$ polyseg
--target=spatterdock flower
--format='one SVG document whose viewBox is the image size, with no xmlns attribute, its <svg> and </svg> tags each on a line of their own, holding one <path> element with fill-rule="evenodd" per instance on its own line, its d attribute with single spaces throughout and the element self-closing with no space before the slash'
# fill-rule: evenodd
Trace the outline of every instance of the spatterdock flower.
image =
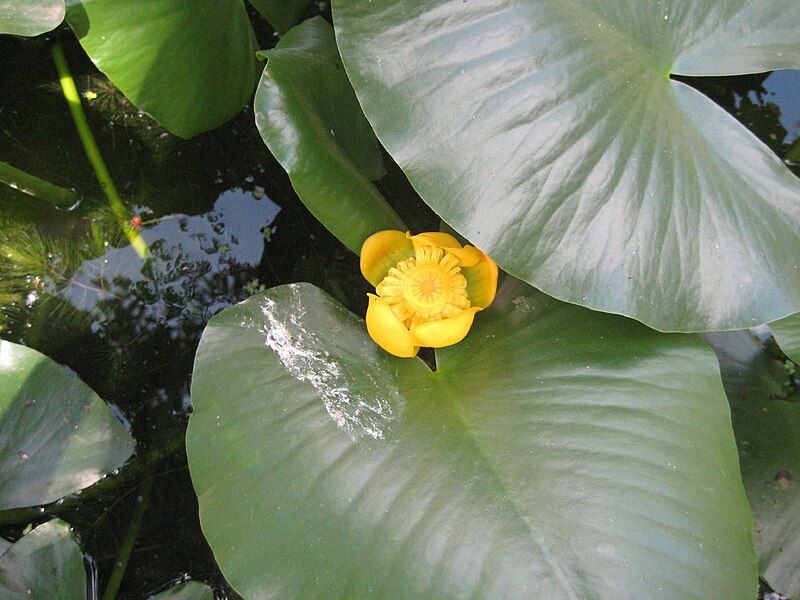
<svg viewBox="0 0 800 600">
<path fill-rule="evenodd" d="M 462 340 L 471 328 L 475 314 L 491 304 L 497 291 L 498 266 L 480 250 L 472 246 L 462 246 L 452 235 L 437 232 L 423 233 L 415 236 L 399 231 L 387 230 L 376 233 L 367 239 L 362 246 L 360 264 L 363 275 L 376 289 L 376 294 L 369 294 L 369 305 L 366 317 L 367 329 L 373 340 L 386 351 L 398 357 L 415 357 L 420 347 L 440 348 L 452 345 Z"/>
</svg>

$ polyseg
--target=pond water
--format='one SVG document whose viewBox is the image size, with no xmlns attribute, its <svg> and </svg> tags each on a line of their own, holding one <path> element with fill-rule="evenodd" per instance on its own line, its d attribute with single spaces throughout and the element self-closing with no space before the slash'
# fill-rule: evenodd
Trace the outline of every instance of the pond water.
<svg viewBox="0 0 800 600">
<path fill-rule="evenodd" d="M 171 135 L 133 107 L 97 72 L 68 33 L 61 35 L 100 147 L 131 216 L 141 218 L 141 233 L 152 253 L 143 261 L 126 242 L 102 198 L 59 89 L 46 38 L 23 42 L 0 36 L 0 159 L 61 186 L 75 189 L 84 199 L 73 211 L 62 211 L 0 185 L 0 337 L 32 346 L 71 368 L 117 410 L 137 438 L 137 452 L 128 464 L 82 495 L 82 501 L 47 507 L 40 520 L 56 514 L 74 526 L 103 590 L 145 478 L 156 480 L 119 596 L 140 599 L 184 577 L 211 583 L 219 597 L 238 597 L 225 584 L 200 529 L 182 441 L 191 407 L 189 385 L 195 350 L 206 321 L 220 310 L 269 287 L 295 281 L 313 282 L 357 313 L 364 314 L 368 286 L 359 275 L 357 258 L 318 224 L 293 193 L 288 178 L 261 141 L 248 108 L 222 128 L 185 142 Z M 784 158 L 800 135 L 800 72 L 786 71 L 769 74 L 687 81 L 723 105 Z M 394 165 L 381 185 L 403 216 L 424 231 L 436 223 Z M 13 538 L 21 534 L 19 523 L 0 526 L 0 534 Z M 259 31 L 263 48 L 275 40 L 269 32 Z"/>
</svg>

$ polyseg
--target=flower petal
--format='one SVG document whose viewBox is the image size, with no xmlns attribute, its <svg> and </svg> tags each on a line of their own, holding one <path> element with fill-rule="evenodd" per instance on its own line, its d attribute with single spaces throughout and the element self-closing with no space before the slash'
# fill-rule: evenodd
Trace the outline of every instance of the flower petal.
<svg viewBox="0 0 800 600">
<path fill-rule="evenodd" d="M 369 304 L 366 315 L 366 322 L 368 333 L 379 346 L 391 354 L 399 357 L 408 358 L 416 356 L 419 347 L 416 343 L 410 332 L 394 313 L 389 305 L 373 294 L 369 294 Z"/>
<path fill-rule="evenodd" d="M 447 250 L 454 249 L 459 249 L 462 247 L 456 238 L 449 234 L 441 232 L 426 232 L 413 236 L 409 236 L 415 248 L 427 246 L 438 246 Z"/>
<path fill-rule="evenodd" d="M 472 305 L 484 308 L 488 307 L 494 300 L 497 288 L 498 276 L 498 268 L 495 262 L 481 252 L 482 256 L 479 262 L 473 266 L 461 268 L 461 274 L 467 279 L 467 295 Z"/>
<path fill-rule="evenodd" d="M 406 233 L 394 230 L 384 230 L 374 234 L 367 239 L 362 246 L 360 256 L 360 267 L 363 275 L 373 286 L 377 286 L 386 276 L 389 270 L 398 263 L 414 255 L 414 246 Z"/>
<path fill-rule="evenodd" d="M 454 255 L 459 259 L 461 267 L 472 267 L 479 263 L 484 256 L 483 252 L 473 246 L 467 245 L 460 249 L 447 249 L 448 252 Z"/>
<path fill-rule="evenodd" d="M 419 324 L 411 324 L 411 334 L 419 346 L 438 348 L 449 346 L 457 343 L 464 339 L 472 325 L 475 313 L 483 309 L 481 307 L 474 306 L 453 317 Z"/>
</svg>

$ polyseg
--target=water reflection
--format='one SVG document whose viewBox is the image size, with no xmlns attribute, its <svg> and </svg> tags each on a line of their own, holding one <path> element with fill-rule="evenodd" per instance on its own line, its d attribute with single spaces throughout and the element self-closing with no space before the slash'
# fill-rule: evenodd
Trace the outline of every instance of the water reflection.
<svg viewBox="0 0 800 600">
<path fill-rule="evenodd" d="M 722 77 L 675 77 L 707 95 L 735 117 L 781 158 L 795 174 L 800 175 L 800 149 L 798 139 L 800 135 L 800 70 L 783 70 L 774 72 Z"/>
<path fill-rule="evenodd" d="M 767 76 L 762 85 L 766 92 L 764 100 L 778 107 L 780 115 L 779 119 L 786 131 L 786 135 L 782 141 L 786 144 L 790 144 L 800 137 L 800 71 L 794 70 L 782 70 L 773 72 Z"/>
<path fill-rule="evenodd" d="M 197 215 L 176 214 L 143 222 L 141 232 L 151 251 L 143 261 L 131 246 L 124 245 L 115 222 L 100 215 L 63 231 L 49 232 L 5 219 L 0 225 L 0 330 L 6 338 L 19 340 L 74 368 L 105 400 L 117 404 L 132 422 L 140 443 L 146 444 L 164 423 L 162 417 L 180 427 L 187 416 L 189 376 L 195 348 L 207 320 L 222 309 L 276 283 L 272 280 L 262 282 L 262 262 L 280 207 L 259 188 L 234 187 L 220 194 L 211 210 Z M 136 419 L 139 414 L 147 415 L 140 423 Z"/>
<path fill-rule="evenodd" d="M 223 290 L 232 288 L 237 276 L 234 270 L 257 266 L 261 262 L 266 240 L 271 234 L 271 226 L 280 210 L 279 206 L 258 190 L 252 192 L 237 188 L 221 194 L 211 211 L 195 216 L 173 215 L 159 219 L 152 225 L 144 225 L 140 232 L 150 249 L 150 255 L 143 262 L 132 247 L 110 248 L 100 257 L 84 261 L 65 285 L 58 288 L 57 294 L 77 309 L 83 311 L 94 311 L 105 302 L 115 300 L 121 302 L 125 310 L 137 312 L 137 332 L 164 325 L 177 333 L 184 318 L 202 322 L 231 303 Z M 109 315 L 99 310 L 97 323 L 104 321 Z"/>
</svg>

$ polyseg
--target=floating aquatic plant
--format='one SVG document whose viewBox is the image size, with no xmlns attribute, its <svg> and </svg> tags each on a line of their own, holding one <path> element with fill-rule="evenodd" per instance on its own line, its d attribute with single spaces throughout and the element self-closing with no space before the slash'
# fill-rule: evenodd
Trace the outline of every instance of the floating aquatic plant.
<svg viewBox="0 0 800 600">
<path fill-rule="evenodd" d="M 439 232 L 425 233 L 413 236 L 399 231 L 389 230 L 376 233 L 365 241 L 361 253 L 361 271 L 376 288 L 377 295 L 371 294 L 365 322 L 371 337 L 386 351 L 400 357 L 414 357 L 421 346 L 440 348 L 456 344 L 466 336 L 472 326 L 475 314 L 490 305 L 494 299 L 497 286 L 498 266 L 481 251 L 473 246 L 463 246 L 451 235 Z"/>
</svg>

